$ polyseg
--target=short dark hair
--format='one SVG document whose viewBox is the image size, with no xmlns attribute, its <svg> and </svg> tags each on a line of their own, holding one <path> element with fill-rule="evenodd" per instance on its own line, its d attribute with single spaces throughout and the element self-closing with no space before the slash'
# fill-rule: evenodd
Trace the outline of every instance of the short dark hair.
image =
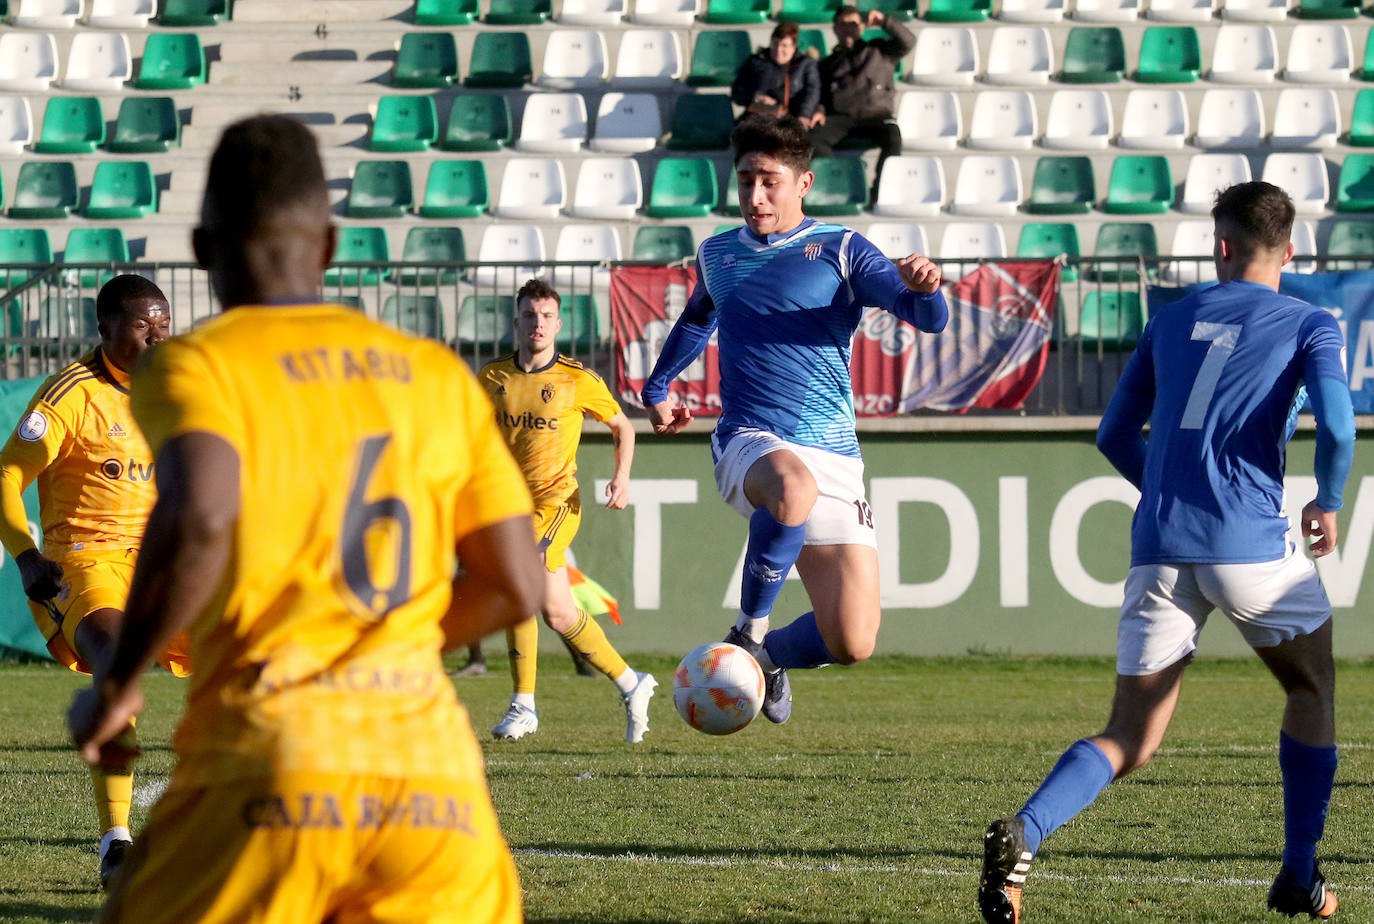
<svg viewBox="0 0 1374 924">
<path fill-rule="evenodd" d="M 211 159 L 206 181 L 203 220 L 210 217 L 215 228 L 248 236 L 270 215 L 328 197 L 324 171 L 314 134 L 298 120 L 280 115 L 260 115 L 238 121 L 225 129 Z"/>
<path fill-rule="evenodd" d="M 168 303 L 162 289 L 141 275 L 123 274 L 114 277 L 99 290 L 96 301 L 97 322 L 103 323 L 117 319 L 125 312 L 127 303 L 142 300 L 154 300 Z"/>
<path fill-rule="evenodd" d="M 862 14 L 860 10 L 857 6 L 850 4 L 844 4 L 837 8 L 832 19 L 832 23 L 837 22 L 846 17 L 852 15 L 859 15 L 862 21 Z"/>
<path fill-rule="evenodd" d="M 800 25 L 796 22 L 787 20 L 783 20 L 776 25 L 770 36 L 770 42 L 790 37 L 795 41 L 799 41 L 800 31 Z"/>
<path fill-rule="evenodd" d="M 730 141 L 733 151 L 733 162 L 736 166 L 744 156 L 753 153 L 762 153 L 776 158 L 792 168 L 799 174 L 809 170 L 813 153 L 812 145 L 800 121 L 791 114 L 777 117 L 754 113 L 745 116 L 731 132 Z"/>
<path fill-rule="evenodd" d="M 561 298 L 558 292 L 546 280 L 539 278 L 531 278 L 521 287 L 517 293 L 515 304 L 518 310 L 520 303 L 526 299 L 552 299 L 561 310 Z"/>
<path fill-rule="evenodd" d="M 1251 249 L 1277 250 L 1286 248 L 1290 241 L 1295 214 L 1295 207 L 1290 197 L 1283 189 L 1264 181 L 1253 181 L 1233 185 L 1217 193 L 1212 211 L 1213 223 L 1228 225 L 1238 233 L 1241 244 Z"/>
</svg>

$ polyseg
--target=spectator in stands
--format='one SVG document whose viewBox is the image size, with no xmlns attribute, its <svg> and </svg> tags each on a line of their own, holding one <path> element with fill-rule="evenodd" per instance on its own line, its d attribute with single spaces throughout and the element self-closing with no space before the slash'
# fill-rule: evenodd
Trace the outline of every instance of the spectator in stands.
<svg viewBox="0 0 1374 924">
<path fill-rule="evenodd" d="M 820 100 L 820 80 L 817 62 L 811 55 L 797 52 L 800 29 L 797 23 L 783 20 L 773 30 L 769 46 L 759 50 L 742 64 L 733 83 L 731 96 L 735 104 L 746 107 L 746 113 L 759 113 L 776 117 L 791 113 L 809 127 Z"/>
</svg>

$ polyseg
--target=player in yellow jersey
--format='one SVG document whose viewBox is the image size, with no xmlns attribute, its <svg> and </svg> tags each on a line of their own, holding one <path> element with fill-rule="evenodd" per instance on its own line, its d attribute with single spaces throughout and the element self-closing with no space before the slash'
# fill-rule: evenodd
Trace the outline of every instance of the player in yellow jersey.
<svg viewBox="0 0 1374 924">
<path fill-rule="evenodd" d="M 402 334 L 337 305 L 320 304 L 317 292 L 336 241 L 322 165 L 310 130 L 285 116 L 259 116 L 229 126 L 213 154 L 193 249 L 227 311 L 156 350 L 133 377 L 133 411 L 155 453 L 158 491 L 112 661 L 101 683 L 75 699 L 68 720 L 85 759 L 98 764 L 128 757 L 114 736 L 142 702 L 137 679 L 167 638 L 187 624 L 197 668 L 174 744 L 180 760 L 112 889 L 100 920 L 122 924 L 299 924 L 383 921 L 437 924 L 509 924 L 522 920 L 518 879 L 487 790 L 480 748 L 440 660 L 441 648 L 461 646 L 519 620 L 535 604 L 540 565 L 532 537 L 529 493 L 492 420 L 490 402 L 462 363 L 444 345 Z"/>
<path fill-rule="evenodd" d="M 167 337 L 171 310 L 159 287 L 137 275 L 119 275 L 104 284 L 95 301 L 101 345 L 42 383 L 0 454 L 0 542 L 16 562 L 33 615 L 53 657 L 73 670 L 100 676 L 111 655 L 147 517 L 155 498 L 152 455 L 129 410 L 129 375 L 140 355 Z M 99 849 L 102 884 L 117 870 L 130 843 L 129 818 L 134 776 L 126 769 L 108 773 L 93 767 L 92 773 L 101 834 Z M 21 492 L 36 479 L 38 485 L 43 551 L 30 534 Z M 180 676 L 189 671 L 185 636 L 164 650 L 158 660 Z"/>
<path fill-rule="evenodd" d="M 496 421 L 528 483 L 535 503 L 535 526 L 546 569 L 540 610 L 546 623 L 579 655 L 616 684 L 627 715 L 626 741 L 637 744 L 648 729 L 648 705 L 658 684 L 651 674 L 634 671 L 614 649 L 597 622 L 575 604 L 567 573 L 565 554 L 580 524 L 581 510 L 576 473 L 576 456 L 584 416 L 588 414 L 612 429 L 616 470 L 606 490 L 606 508 L 623 509 L 628 502 L 628 483 L 634 447 L 634 429 L 601 378 L 580 363 L 557 352 L 556 339 L 561 327 L 559 294 L 545 281 L 532 278 L 518 292 L 516 302 L 516 352 L 484 366 L 478 376 L 495 406 Z M 517 739 L 538 730 L 538 717 L 534 702 L 539 624 L 534 617 L 507 631 L 514 690 L 509 710 L 492 731 L 497 739 Z"/>
</svg>

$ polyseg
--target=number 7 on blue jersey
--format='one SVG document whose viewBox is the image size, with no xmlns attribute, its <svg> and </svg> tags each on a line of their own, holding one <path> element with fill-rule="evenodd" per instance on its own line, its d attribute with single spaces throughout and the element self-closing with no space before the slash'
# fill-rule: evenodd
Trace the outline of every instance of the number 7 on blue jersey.
<svg viewBox="0 0 1374 924">
<path fill-rule="evenodd" d="M 1243 325 L 1197 321 L 1193 327 L 1191 339 L 1197 341 L 1210 341 L 1210 345 L 1196 376 L 1179 425 L 1180 430 L 1201 429 L 1209 406 L 1224 366 L 1236 348 Z"/>
</svg>

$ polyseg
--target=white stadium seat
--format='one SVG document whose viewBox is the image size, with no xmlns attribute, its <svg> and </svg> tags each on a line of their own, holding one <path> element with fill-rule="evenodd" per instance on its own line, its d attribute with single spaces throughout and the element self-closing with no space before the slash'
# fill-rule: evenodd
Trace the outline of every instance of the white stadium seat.
<svg viewBox="0 0 1374 924">
<path fill-rule="evenodd" d="M 90 6 L 84 21 L 88 26 L 111 29 L 146 29 L 148 22 L 157 12 L 157 0 L 90 0 Z"/>
<path fill-rule="evenodd" d="M 616 25 L 623 19 L 626 12 L 626 0 L 562 0 L 560 11 L 556 19 L 560 24 L 603 26 Z"/>
<path fill-rule="evenodd" d="M 560 28 L 548 33 L 541 70 L 535 82 L 542 86 L 561 89 L 588 88 L 601 86 L 609 77 L 608 57 L 605 39 L 600 31 Z"/>
<path fill-rule="evenodd" d="M 946 186 L 943 166 L 938 158 L 926 155 L 901 155 L 888 157 L 884 162 L 878 185 L 878 195 L 873 207 L 874 214 L 899 217 L 932 216 L 939 214 L 946 198 Z"/>
<path fill-rule="evenodd" d="M 1140 10 L 1140 0 L 1076 0 L 1073 12 L 1074 19 L 1086 22 L 1133 22 L 1138 18 Z"/>
<path fill-rule="evenodd" d="M 1283 22 L 1287 17 L 1289 0 L 1224 0 L 1221 14 L 1223 19 L 1238 21 L 1257 22 Z"/>
<path fill-rule="evenodd" d="M 1114 129 L 1110 99 L 1105 91 L 1084 89 L 1079 90 L 1058 90 L 1051 96 L 1045 123 L 1045 133 L 1041 143 L 1048 148 L 1076 150 L 1106 149 Z"/>
<path fill-rule="evenodd" d="M 1329 148 L 1336 144 L 1342 128 L 1340 113 L 1335 91 L 1325 88 L 1285 88 L 1278 94 L 1270 142 L 1272 147 L 1306 147 Z"/>
<path fill-rule="evenodd" d="M 17 0 L 13 18 L 14 25 L 26 28 L 47 29 L 72 29 L 82 10 L 82 0 Z"/>
<path fill-rule="evenodd" d="M 562 165 L 558 160 L 551 158 L 517 158 L 506 160 L 494 213 L 497 217 L 522 220 L 556 218 L 567 203 L 567 184 Z"/>
<path fill-rule="evenodd" d="M 1212 258 L 1214 239 L 1212 221 L 1186 220 L 1176 224 L 1168 255 L 1182 257 L 1205 257 L 1205 260 L 1167 262 L 1161 269 L 1162 281 L 1176 285 L 1185 285 L 1203 282 L 1214 282 L 1217 278 Z"/>
<path fill-rule="evenodd" d="M 658 26 L 689 27 L 693 25 L 700 11 L 702 0 L 635 0 L 630 20 L 636 24 Z"/>
<path fill-rule="evenodd" d="M 514 224 L 494 224 L 486 228 L 479 246 L 478 259 L 481 265 L 475 269 L 473 280 L 478 287 L 500 286 L 514 292 L 529 277 L 542 275 L 542 264 L 546 258 L 545 244 L 541 230 L 537 226 Z M 522 265 L 496 267 L 488 263 L 520 261 Z"/>
<path fill-rule="evenodd" d="M 929 251 L 926 234 L 920 225 L 912 223 L 884 222 L 875 222 L 869 226 L 864 235 L 885 256 L 891 259 L 897 259 L 913 253 L 928 255 Z"/>
<path fill-rule="evenodd" d="M 1023 184 L 1017 160 L 1009 156 L 969 155 L 961 160 L 950 211 L 959 214 L 981 216 L 1007 216 L 1015 214 L 1023 198 Z"/>
<path fill-rule="evenodd" d="M 962 108 L 954 91 L 921 90 L 899 94 L 894 116 L 901 132 L 903 151 L 954 150 L 963 136 Z"/>
<path fill-rule="evenodd" d="M 1284 77 L 1287 81 L 1306 83 L 1338 83 L 1348 81 L 1353 65 L 1353 53 L 1350 32 L 1340 23 L 1301 23 L 1293 27 L 1290 34 L 1285 61 Z"/>
<path fill-rule="evenodd" d="M 1020 23 L 1039 23 L 1050 24 L 1060 22 L 1064 17 L 1065 0 L 1003 0 L 998 18 L 1005 22 Z"/>
<path fill-rule="evenodd" d="M 11 154 L 20 154 L 25 146 L 33 140 L 33 123 L 31 107 L 26 97 L 0 97 L 0 153 Z"/>
<path fill-rule="evenodd" d="M 1243 154 L 1220 153 L 1197 154 L 1190 159 L 1184 184 L 1183 200 L 1178 207 L 1184 212 L 1199 213 L 1210 212 L 1217 191 L 1241 182 L 1249 182 L 1252 178 L 1247 158 Z"/>
<path fill-rule="evenodd" d="M 586 139 L 588 128 L 588 116 L 584 98 L 578 93 L 533 93 L 527 98 L 519 136 L 514 143 L 517 150 L 542 153 L 574 152 L 580 150 Z"/>
<path fill-rule="evenodd" d="M 1273 27 L 1259 24 L 1223 24 L 1217 30 L 1212 53 L 1212 68 L 1208 77 L 1215 82 L 1250 84 L 1270 82 L 1274 79 L 1278 65 L 1277 42 Z"/>
<path fill-rule="evenodd" d="M 638 163 L 632 158 L 585 158 L 579 165 L 570 213 L 577 218 L 605 220 L 631 220 L 643 204 L 643 181 Z"/>
<path fill-rule="evenodd" d="M 1124 148 L 1141 149 L 1177 149 L 1183 146 L 1189 134 L 1189 115 L 1183 92 L 1173 89 L 1134 89 L 1127 93 L 1118 145 Z"/>
<path fill-rule="evenodd" d="M 944 278 L 950 281 L 956 281 L 976 269 L 979 259 L 999 259 L 1008 255 L 1003 229 L 997 223 L 969 222 L 952 222 L 945 225 L 936 259 L 940 266 Z"/>
<path fill-rule="evenodd" d="M 967 28 L 935 26 L 926 26 L 917 30 L 913 59 L 908 79 L 917 84 L 956 86 L 972 84 L 979 68 L 978 46 L 973 31 Z"/>
<path fill-rule="evenodd" d="M 1320 216 L 1326 211 L 1330 193 L 1330 183 L 1326 162 L 1319 153 L 1272 153 L 1266 158 L 1262 172 L 1261 179 L 1282 189 L 1289 194 L 1299 215 L 1310 216 Z"/>
<path fill-rule="evenodd" d="M 80 32 L 73 36 L 68 55 L 66 70 L 61 81 L 62 89 L 96 92 L 118 92 L 132 75 L 132 58 L 128 41 L 124 33 L 100 32 Z"/>
<path fill-rule="evenodd" d="M 1317 252 L 1315 229 L 1313 222 L 1304 220 L 1296 220 L 1293 225 L 1291 240 L 1294 246 L 1294 256 L 1315 256 Z M 1312 260 L 1295 260 L 1284 267 L 1284 271 L 1308 274 L 1316 272 L 1316 262 Z"/>
<path fill-rule="evenodd" d="M 1262 100 L 1257 89 L 1214 88 L 1203 93 L 1197 121 L 1198 127 L 1194 143 L 1201 148 L 1253 147 L 1261 145 L 1266 131 Z"/>
<path fill-rule="evenodd" d="M 622 250 L 618 230 L 610 224 L 567 224 L 560 229 L 554 252 L 554 261 L 595 261 L 600 263 L 622 259 Z M 590 288 L 607 288 L 610 284 L 610 271 L 607 267 L 554 267 L 552 274 L 554 287 L 571 288 L 584 292 Z"/>
<path fill-rule="evenodd" d="M 611 92 L 604 95 L 599 105 L 593 134 L 588 145 L 592 150 L 607 152 L 637 153 L 650 151 L 657 145 L 662 126 L 657 97 L 652 94 Z"/>
<path fill-rule="evenodd" d="M 984 78 L 987 83 L 1017 85 L 1041 85 L 1047 83 L 1053 69 L 1054 57 L 1048 29 L 1036 26 L 1004 26 L 994 28 L 988 52 L 988 64 Z"/>
<path fill-rule="evenodd" d="M 1149 19 L 1165 22 L 1210 22 L 1215 14 L 1214 0 L 1150 0 L 1147 15 Z"/>
<path fill-rule="evenodd" d="M 967 143 L 970 148 L 998 150 L 1031 149 L 1038 134 L 1038 118 L 1033 98 L 1027 90 L 985 90 L 976 93 Z"/>
<path fill-rule="evenodd" d="M 46 92 L 56 77 L 58 60 L 55 38 L 49 33 L 9 32 L 0 33 L 0 90 L 29 91 Z"/>
<path fill-rule="evenodd" d="M 618 88 L 645 87 L 670 87 L 683 76 L 684 61 L 681 43 L 675 31 L 631 29 L 622 33 L 616 59 L 614 83 Z"/>
</svg>

